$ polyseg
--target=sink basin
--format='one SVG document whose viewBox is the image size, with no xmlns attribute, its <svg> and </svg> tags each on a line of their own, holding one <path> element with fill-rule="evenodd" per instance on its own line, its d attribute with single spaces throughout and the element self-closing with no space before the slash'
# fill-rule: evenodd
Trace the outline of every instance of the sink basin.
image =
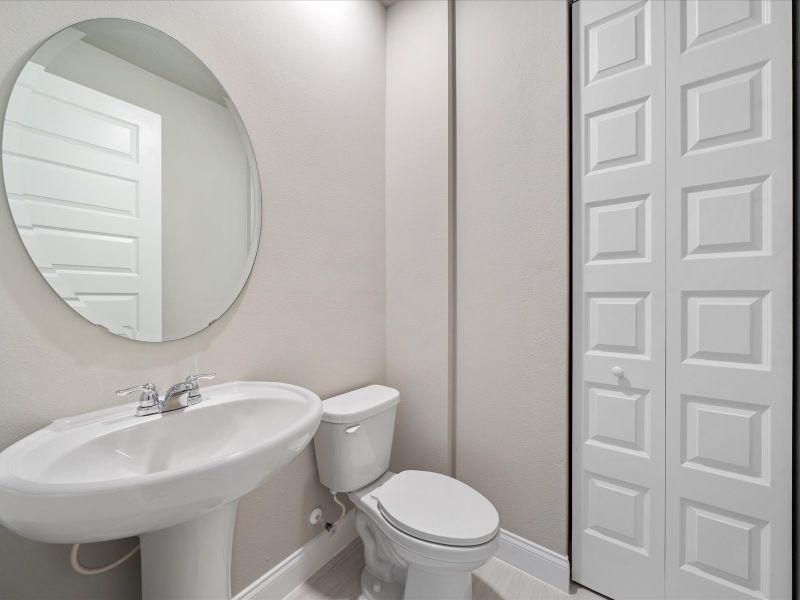
<svg viewBox="0 0 800 600">
<path fill-rule="evenodd" d="M 231 535 L 236 500 L 261 484 L 303 450 L 312 439 L 321 420 L 321 401 L 316 394 L 303 388 L 281 383 L 235 382 L 202 388 L 203 401 L 181 410 L 142 417 L 134 416 L 136 402 L 56 421 L 0 452 L 0 523 L 24 537 L 47 543 L 82 543 L 142 535 L 143 569 L 147 559 L 146 534 L 160 541 L 172 528 L 185 537 L 188 529 L 201 539 Z M 162 589 L 153 597 L 183 597 L 179 591 Z"/>
</svg>

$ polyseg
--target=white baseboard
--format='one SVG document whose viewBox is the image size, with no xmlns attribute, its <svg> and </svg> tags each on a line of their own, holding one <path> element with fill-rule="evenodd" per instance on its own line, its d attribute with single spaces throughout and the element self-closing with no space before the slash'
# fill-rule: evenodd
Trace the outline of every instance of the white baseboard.
<svg viewBox="0 0 800 600">
<path fill-rule="evenodd" d="M 495 557 L 562 591 L 570 593 L 571 584 L 570 565 L 568 556 L 564 556 L 508 531 L 501 529 L 500 546 Z"/>
<path fill-rule="evenodd" d="M 357 536 L 352 509 L 338 525 L 336 533 L 332 535 L 324 531 L 309 541 L 235 596 L 233 600 L 271 600 L 282 599 L 306 580 L 353 541 Z"/>
</svg>

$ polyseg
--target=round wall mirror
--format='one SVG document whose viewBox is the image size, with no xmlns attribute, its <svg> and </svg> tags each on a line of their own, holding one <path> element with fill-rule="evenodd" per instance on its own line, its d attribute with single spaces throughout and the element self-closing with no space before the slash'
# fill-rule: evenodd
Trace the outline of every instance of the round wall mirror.
<svg viewBox="0 0 800 600">
<path fill-rule="evenodd" d="M 255 259 L 261 227 L 261 191 L 252 148 L 241 119 L 226 92 L 208 68 L 182 44 L 162 32 L 139 23 L 120 19 L 96 19 L 75 24 L 48 39 L 26 64 L 14 86 L 3 121 L 2 162 L 6 195 L 20 236 L 35 266 L 61 299 L 92 323 L 122 337 L 151 342 L 173 340 L 201 331 L 221 316 L 232 304 L 245 284 Z"/>
</svg>

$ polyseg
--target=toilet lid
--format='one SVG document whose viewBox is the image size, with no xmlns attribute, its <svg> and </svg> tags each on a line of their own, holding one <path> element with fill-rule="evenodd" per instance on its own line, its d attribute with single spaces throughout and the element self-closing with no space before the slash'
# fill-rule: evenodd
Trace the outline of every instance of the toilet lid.
<svg viewBox="0 0 800 600">
<path fill-rule="evenodd" d="M 499 531 L 499 515 L 490 501 L 471 487 L 453 478 L 436 473 L 420 471 L 403 471 L 393 477 L 379 488 L 375 493 L 381 513 L 393 526 L 410 535 L 431 542 L 456 546 L 474 546 L 490 541 Z"/>
</svg>

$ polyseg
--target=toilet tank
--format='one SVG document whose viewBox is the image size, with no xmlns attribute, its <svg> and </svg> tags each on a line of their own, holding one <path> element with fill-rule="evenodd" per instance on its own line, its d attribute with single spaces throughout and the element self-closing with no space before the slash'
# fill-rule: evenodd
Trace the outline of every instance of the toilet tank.
<svg viewBox="0 0 800 600">
<path fill-rule="evenodd" d="M 372 385 L 324 400 L 322 420 L 315 436 L 314 443 L 318 470 L 321 483 L 335 492 L 349 492 L 360 488 L 377 479 L 388 470 L 392 445 L 396 410 L 400 393 L 395 389 L 379 385 Z"/>
</svg>

